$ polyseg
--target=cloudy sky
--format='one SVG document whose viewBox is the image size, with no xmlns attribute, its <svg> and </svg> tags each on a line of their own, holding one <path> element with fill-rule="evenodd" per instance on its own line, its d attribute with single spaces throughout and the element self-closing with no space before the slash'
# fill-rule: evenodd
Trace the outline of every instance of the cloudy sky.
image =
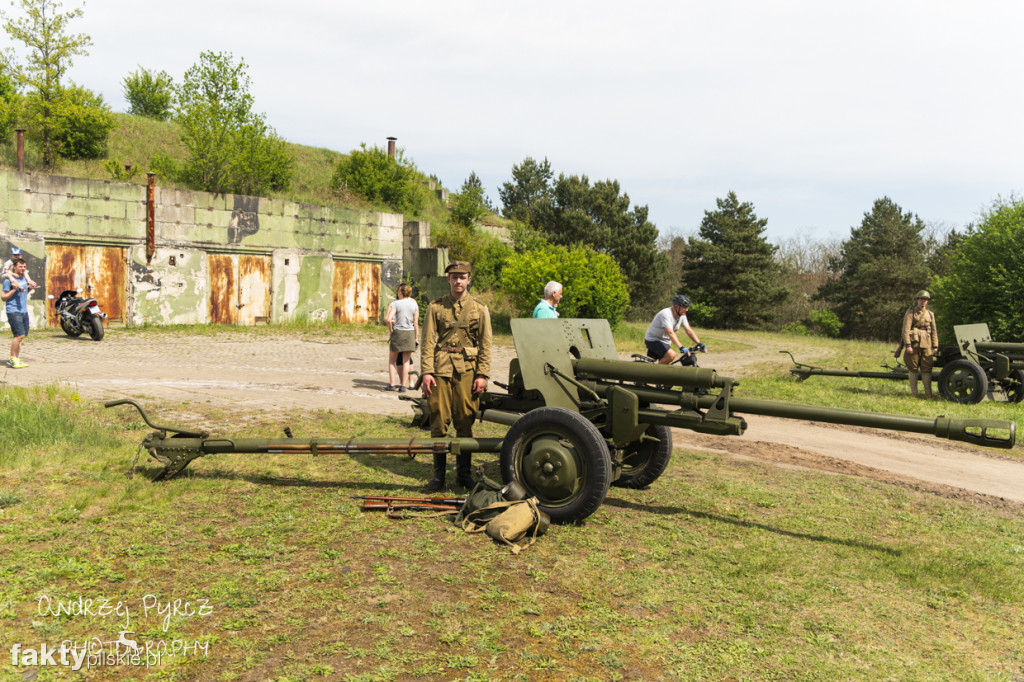
<svg viewBox="0 0 1024 682">
<path fill-rule="evenodd" d="M 662 233 L 691 233 L 730 189 L 768 220 L 767 236 L 775 242 L 798 236 L 846 237 L 876 199 L 886 195 L 930 224 L 962 228 L 997 198 L 1024 190 L 1020 25 L 1024 25 L 1024 3 L 1013 1 L 744 0 L 625 2 L 543 0 L 434 2 L 317 0 L 176 0 L 172 3 L 90 0 L 72 28 L 92 36 L 90 55 L 77 60 L 70 77 L 102 95 L 117 112 L 127 109 L 120 81 L 139 66 L 169 72 L 177 81 L 202 51 L 229 52 L 248 63 L 256 105 L 283 138 L 293 142 L 348 152 L 362 142 L 384 146 L 390 134 L 421 169 L 456 191 L 471 171 L 478 172 L 492 201 L 499 204 L 498 187 L 524 157 L 548 158 L 556 172 L 618 179 L 634 204 L 646 204 Z M 65 10 L 81 5 L 64 0 Z"/>
</svg>

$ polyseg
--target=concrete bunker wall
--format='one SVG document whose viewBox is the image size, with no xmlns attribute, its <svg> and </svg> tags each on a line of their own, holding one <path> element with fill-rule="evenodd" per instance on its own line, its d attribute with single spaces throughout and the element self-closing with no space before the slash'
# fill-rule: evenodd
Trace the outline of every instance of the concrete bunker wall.
<svg viewBox="0 0 1024 682">
<path fill-rule="evenodd" d="M 421 251 L 404 249 L 405 227 L 402 215 L 340 208 L 248 196 L 215 194 L 155 187 L 153 256 L 147 259 L 147 187 L 142 185 L 0 170 L 0 252 L 6 257 L 12 245 L 22 248 L 31 277 L 43 287 L 32 293 L 30 307 L 34 327 L 46 325 L 47 294 L 60 295 L 47 289 L 68 286 L 69 282 L 96 289 L 96 276 L 86 265 L 102 256 L 108 262 L 120 258 L 124 264 L 124 323 L 129 324 L 182 324 L 215 322 L 241 324 L 271 323 L 299 319 L 380 322 L 408 266 L 404 259 Z M 433 259 L 431 271 L 446 259 L 443 254 Z M 420 223 L 418 235 L 430 228 Z M 67 268 L 83 269 L 69 276 Z"/>
</svg>

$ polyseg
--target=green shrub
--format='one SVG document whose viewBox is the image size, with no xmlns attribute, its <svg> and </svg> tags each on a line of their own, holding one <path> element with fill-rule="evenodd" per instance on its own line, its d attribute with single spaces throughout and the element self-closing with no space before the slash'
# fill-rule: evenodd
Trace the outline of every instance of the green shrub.
<svg viewBox="0 0 1024 682">
<path fill-rule="evenodd" d="M 825 309 L 821 310 L 812 310 L 808 316 L 809 327 L 813 329 L 815 334 L 832 338 L 838 338 L 842 328 L 842 323 L 837 314 L 830 310 Z"/>
<path fill-rule="evenodd" d="M 391 158 L 385 150 L 377 146 L 369 148 L 362 142 L 360 150 L 353 150 L 349 155 L 338 162 L 332 182 L 334 189 L 347 189 L 374 203 L 382 203 L 395 212 L 414 214 L 421 212 L 425 203 L 427 190 L 421 185 L 419 176 L 411 162 L 406 162 L 401 152 Z"/>
<path fill-rule="evenodd" d="M 560 317 L 605 318 L 614 327 L 620 322 L 629 302 L 625 278 L 614 259 L 587 246 L 578 245 L 568 248 L 562 246 L 550 245 L 544 248 L 511 255 L 502 272 L 503 286 L 516 309 L 524 316 L 529 316 L 542 296 L 544 287 L 550 281 L 559 281 L 563 286 L 563 297 L 558 307 Z"/>
<path fill-rule="evenodd" d="M 795 335 L 806 336 L 810 335 L 810 330 L 804 324 L 797 322 L 792 322 L 782 326 L 782 332 Z"/>
<path fill-rule="evenodd" d="M 130 106 L 128 113 L 161 121 L 166 121 L 170 117 L 174 99 L 173 94 L 172 79 L 170 75 L 163 71 L 155 73 L 140 67 L 122 80 L 123 93 Z"/>
<path fill-rule="evenodd" d="M 55 126 L 54 140 L 61 156 L 68 159 L 95 159 L 105 155 L 108 136 L 116 124 L 108 107 L 101 96 L 79 86 L 72 86 L 63 91 L 63 97 L 54 117 Z"/>
</svg>

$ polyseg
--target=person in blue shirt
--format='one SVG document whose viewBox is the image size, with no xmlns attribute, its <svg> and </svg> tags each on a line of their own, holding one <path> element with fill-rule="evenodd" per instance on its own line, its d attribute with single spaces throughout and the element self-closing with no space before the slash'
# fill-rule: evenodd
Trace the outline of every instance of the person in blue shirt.
<svg viewBox="0 0 1024 682">
<path fill-rule="evenodd" d="M 15 258 L 12 263 L 11 276 L 3 280 L 3 292 L 0 296 L 0 300 L 6 302 L 6 314 L 14 337 L 12 342 L 9 366 L 13 368 L 23 368 L 28 366 L 20 360 L 20 350 L 23 338 L 28 335 L 29 319 L 27 302 L 28 298 L 29 282 L 26 276 L 26 262 L 20 258 Z"/>
<path fill-rule="evenodd" d="M 532 314 L 532 318 L 551 319 L 559 317 L 556 307 L 562 298 L 563 289 L 562 284 L 551 280 L 545 287 L 544 292 L 544 296 L 534 309 Z"/>
</svg>

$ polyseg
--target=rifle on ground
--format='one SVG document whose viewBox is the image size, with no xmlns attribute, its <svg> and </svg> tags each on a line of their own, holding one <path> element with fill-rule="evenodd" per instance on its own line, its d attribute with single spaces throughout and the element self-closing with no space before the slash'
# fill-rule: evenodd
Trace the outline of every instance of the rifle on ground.
<svg viewBox="0 0 1024 682">
<path fill-rule="evenodd" d="M 433 505 L 439 504 L 460 507 L 465 502 L 465 498 L 451 497 L 432 497 L 412 498 L 385 496 L 374 496 L 352 496 L 352 499 L 361 499 L 365 501 L 364 504 L 372 502 L 399 503 L 409 503 Z"/>
<path fill-rule="evenodd" d="M 466 498 L 442 497 L 408 498 L 380 496 L 353 496 L 353 499 L 363 499 L 361 510 L 366 511 L 384 511 L 388 517 L 392 517 L 396 511 L 425 511 L 458 512 Z"/>
</svg>

